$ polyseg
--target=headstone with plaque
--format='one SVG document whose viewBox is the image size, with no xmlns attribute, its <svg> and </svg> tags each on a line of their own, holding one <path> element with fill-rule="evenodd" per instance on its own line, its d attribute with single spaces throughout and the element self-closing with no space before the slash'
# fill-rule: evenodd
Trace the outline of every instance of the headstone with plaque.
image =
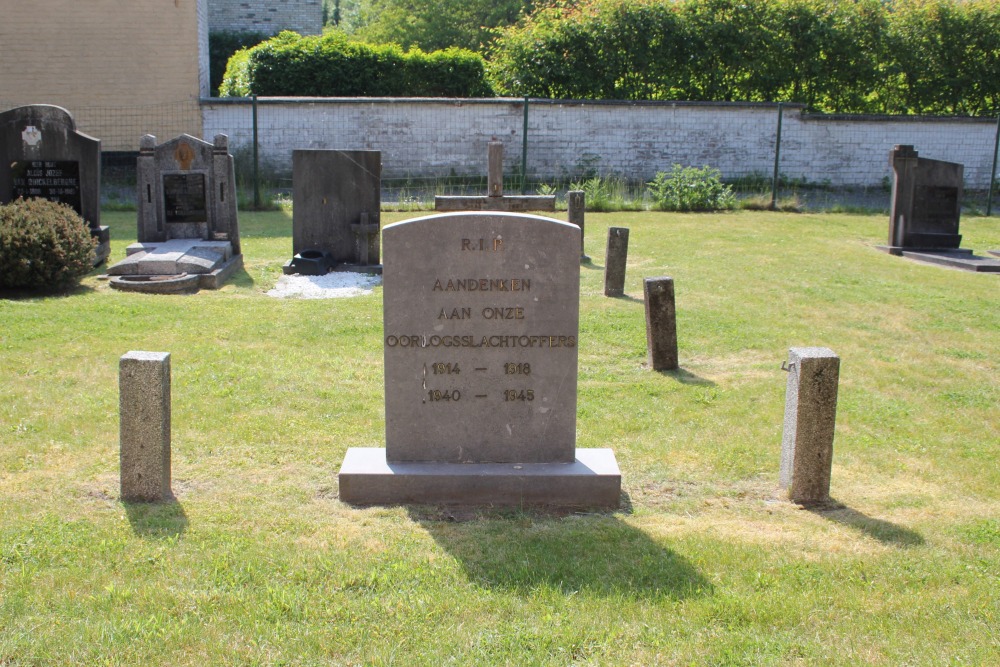
<svg viewBox="0 0 1000 667">
<path fill-rule="evenodd" d="M 75 120 L 66 109 L 49 105 L 30 105 L 16 108 L 0 113 L 0 203 L 8 203 L 19 198 L 40 198 L 67 204 L 86 221 L 92 234 L 98 241 L 94 259 L 95 265 L 106 260 L 110 252 L 109 227 L 100 225 L 100 141 L 77 131 Z"/>
<path fill-rule="evenodd" d="M 891 254 L 904 256 L 921 261 L 942 264 L 962 269 L 983 272 L 1000 272 L 1000 261 L 973 255 L 972 250 L 959 248 L 963 236 L 958 234 L 963 194 L 963 164 L 921 158 L 912 145 L 897 145 L 892 149 L 889 161 L 893 171 L 893 181 L 888 244 L 878 248 Z"/>
<path fill-rule="evenodd" d="M 137 168 L 137 242 L 126 249 L 127 257 L 109 268 L 108 273 L 113 276 L 111 287 L 143 292 L 143 285 L 151 285 L 147 291 L 155 291 L 150 276 L 198 275 L 200 288 L 218 289 L 242 264 L 233 159 L 228 150 L 228 138 L 220 133 L 211 144 L 186 134 L 159 145 L 153 135 L 146 135 L 141 139 Z"/>
<path fill-rule="evenodd" d="M 350 448 L 339 474 L 341 500 L 359 504 L 415 503 L 618 507 L 622 477 L 611 449 L 576 449 L 577 366 L 579 335 L 579 227 L 553 219 L 513 213 L 448 213 L 402 222 L 383 228 L 384 337 L 386 448 Z"/>
</svg>

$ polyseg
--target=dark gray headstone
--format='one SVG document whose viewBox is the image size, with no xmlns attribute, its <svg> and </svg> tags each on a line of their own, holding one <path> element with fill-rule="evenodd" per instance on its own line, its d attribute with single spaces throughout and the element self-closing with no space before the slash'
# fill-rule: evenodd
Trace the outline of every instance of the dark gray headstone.
<svg viewBox="0 0 1000 667">
<path fill-rule="evenodd" d="M 586 255 L 584 247 L 585 217 L 585 191 L 574 190 L 567 193 L 568 211 L 568 221 L 573 224 L 579 227 L 581 231 L 581 245 L 580 249 L 581 261 L 586 262 L 591 259 Z"/>
<path fill-rule="evenodd" d="M 380 215 L 381 151 L 355 150 L 293 150 L 293 252 L 297 255 L 310 250 L 328 254 L 334 263 L 359 267 L 377 267 L 380 263 Z"/>
<path fill-rule="evenodd" d="M 506 213 L 468 213 L 435 215 L 387 226 L 383 232 L 385 267 L 383 271 L 386 449 L 351 448 L 338 476 L 342 501 L 355 503 L 438 503 L 618 507 L 621 476 L 611 450 L 575 448 L 579 304 L 579 228 L 550 218 Z"/>
<path fill-rule="evenodd" d="M 99 242 L 95 258 L 95 264 L 105 260 L 110 251 L 108 227 L 100 225 L 100 141 L 77 131 L 75 120 L 66 109 L 50 105 L 29 105 L 8 110 L 0 114 L 0 203 L 8 203 L 18 198 L 40 198 L 65 203 L 82 216 Z"/>
<path fill-rule="evenodd" d="M 901 249 L 939 249 L 943 250 L 959 248 L 961 241 L 959 226 L 963 189 L 963 164 L 920 158 L 912 145 L 898 145 L 893 148 L 890 158 L 893 174 L 892 202 L 889 231 L 889 247 Z"/>
<path fill-rule="evenodd" d="M 233 158 L 228 151 L 228 137 L 218 134 L 212 144 L 186 134 L 159 145 L 153 135 L 145 135 L 140 142 L 140 151 L 137 163 L 138 243 L 164 242 L 175 239 L 192 239 L 229 242 L 235 255 L 241 254 Z"/>
</svg>

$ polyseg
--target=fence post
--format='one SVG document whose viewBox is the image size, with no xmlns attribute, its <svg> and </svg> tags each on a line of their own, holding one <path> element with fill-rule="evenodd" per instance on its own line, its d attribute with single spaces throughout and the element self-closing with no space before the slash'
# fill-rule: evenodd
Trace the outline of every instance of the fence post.
<svg viewBox="0 0 1000 667">
<path fill-rule="evenodd" d="M 993 195 L 996 176 L 997 164 L 997 154 L 1000 147 L 1000 116 L 998 116 L 997 123 L 997 128 L 995 134 L 995 141 L 993 155 L 992 166 L 990 176 L 990 183 L 988 193 L 986 216 L 991 216 Z"/>
<path fill-rule="evenodd" d="M 252 99 L 253 164 L 253 183 L 254 209 L 258 211 L 261 207 L 259 173 L 258 133 L 258 114 L 257 95 L 253 94 Z"/>
<path fill-rule="evenodd" d="M 527 193 L 527 184 L 526 175 L 527 161 L 528 139 L 528 124 L 529 102 L 528 97 L 525 95 L 523 106 L 522 152 L 521 161 L 521 194 L 524 195 Z"/>
<path fill-rule="evenodd" d="M 778 102 L 778 115 L 776 135 L 775 150 L 770 209 L 775 211 L 776 207 L 779 174 L 779 166 L 782 124 L 783 110 L 783 103 Z"/>
</svg>

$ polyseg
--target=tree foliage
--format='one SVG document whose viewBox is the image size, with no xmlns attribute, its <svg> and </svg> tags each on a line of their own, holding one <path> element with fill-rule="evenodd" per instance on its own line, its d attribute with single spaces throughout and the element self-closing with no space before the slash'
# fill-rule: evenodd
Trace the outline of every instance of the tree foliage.
<svg viewBox="0 0 1000 667">
<path fill-rule="evenodd" d="M 342 33 L 336 31 L 320 36 L 303 36 L 287 31 L 252 48 L 239 51 L 230 60 L 220 91 L 223 96 L 362 96 L 433 97 L 484 97 L 493 95 L 486 78 L 483 57 L 470 51 L 454 48 L 428 53 L 415 49 L 404 51 L 395 44 L 374 45 L 350 40 Z"/>
<path fill-rule="evenodd" d="M 490 74 L 498 94 L 589 99 L 740 101 L 793 101 L 827 112 L 953 113 L 990 114 L 1000 105 L 1000 4 L 993 0 L 837 0 L 582 0 L 578 2 L 558 0 L 503 31 L 490 51 Z"/>
<path fill-rule="evenodd" d="M 360 5 L 356 24 L 352 28 L 353 37 L 372 43 L 395 43 L 427 50 L 439 50 L 454 46 L 478 52 L 492 40 L 496 29 L 513 25 L 523 13 L 530 13 L 533 6 L 532 0 L 371 0 Z"/>
</svg>

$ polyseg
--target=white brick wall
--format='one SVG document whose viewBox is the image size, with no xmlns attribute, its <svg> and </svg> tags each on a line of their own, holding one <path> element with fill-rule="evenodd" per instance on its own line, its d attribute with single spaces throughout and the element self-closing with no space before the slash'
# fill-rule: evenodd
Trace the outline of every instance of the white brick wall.
<svg viewBox="0 0 1000 667">
<path fill-rule="evenodd" d="M 533 102 L 529 104 L 528 145 L 528 176 L 545 180 L 578 175 L 589 165 L 602 174 L 618 174 L 645 181 L 674 164 L 718 167 L 726 178 L 757 173 L 770 177 L 773 170 L 777 105 L 665 103 Z M 523 106 L 522 100 L 411 100 L 270 98 L 259 101 L 258 127 L 261 158 L 289 173 L 293 148 L 369 149 L 382 151 L 384 178 L 486 175 L 486 143 L 494 136 L 505 142 L 505 171 L 519 171 L 522 146 Z M 849 120 L 803 115 L 799 107 L 784 107 L 780 170 L 785 176 L 834 185 L 876 186 L 891 175 L 887 157 L 894 144 L 913 144 L 923 157 L 964 163 L 968 187 L 985 188 L 989 183 L 996 124 L 993 119 L 884 119 L 857 117 Z M 252 143 L 252 115 L 249 101 L 203 101 L 204 136 L 227 133 L 233 147 Z"/>
<path fill-rule="evenodd" d="M 313 35 L 322 33 L 322 0 L 209 0 L 209 26 L 212 31 L 237 31 L 260 32 L 272 34 L 285 30 L 292 30 L 303 35 Z"/>
</svg>

